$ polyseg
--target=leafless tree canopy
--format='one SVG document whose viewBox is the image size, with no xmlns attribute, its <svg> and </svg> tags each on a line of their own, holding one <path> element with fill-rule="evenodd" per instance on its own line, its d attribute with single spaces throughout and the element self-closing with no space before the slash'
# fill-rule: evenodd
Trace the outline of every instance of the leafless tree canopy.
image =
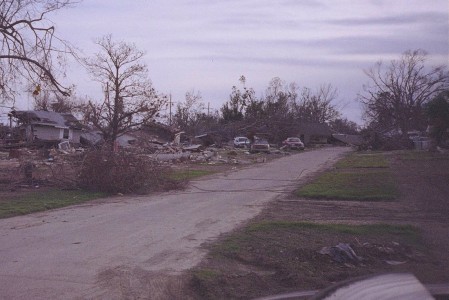
<svg viewBox="0 0 449 300">
<path fill-rule="evenodd" d="M 364 94 L 359 95 L 360 100 L 364 107 L 365 118 L 368 122 L 377 124 L 385 129 L 399 128 L 405 135 L 409 130 L 416 129 L 424 129 L 426 121 L 424 114 L 423 105 L 435 96 L 435 95 L 448 88 L 448 72 L 444 66 L 439 66 L 430 68 L 426 67 L 426 52 L 422 50 L 406 51 L 399 60 L 393 60 L 389 65 L 385 65 L 381 62 L 376 63 L 371 69 L 364 71 L 370 80 L 369 84 L 364 87 Z"/>
<path fill-rule="evenodd" d="M 34 96 L 34 109 L 37 110 L 52 111 L 60 113 L 69 113 L 82 114 L 84 113 L 83 106 L 85 106 L 82 100 L 73 93 L 68 97 L 64 96 L 60 94 L 54 94 L 49 92 L 45 90 L 45 91 Z"/>
<path fill-rule="evenodd" d="M 340 117 L 340 114 L 335 103 L 338 94 L 337 89 L 330 84 L 323 84 L 315 92 L 308 88 L 304 88 L 301 90 L 295 82 L 287 83 L 278 77 L 274 77 L 270 82 L 263 95 L 257 100 L 254 89 L 244 87 L 244 81 L 240 80 L 243 84 L 243 91 L 233 86 L 229 101 L 224 104 L 221 109 L 222 117 L 222 121 L 226 124 L 235 128 L 234 134 L 241 134 L 246 131 L 259 130 L 258 128 L 272 136 L 274 142 L 279 142 L 292 134 L 296 134 L 299 125 L 305 123 L 313 123 L 317 124 L 328 123 Z"/>
<path fill-rule="evenodd" d="M 26 82 L 36 87 L 46 82 L 57 92 L 63 95 L 69 95 L 69 90 L 61 85 L 57 78 L 57 72 L 61 70 L 64 54 L 70 52 L 67 43 L 55 37 L 55 26 L 46 18 L 49 14 L 73 4 L 75 0 L 0 0 L 0 33 L 2 37 L 0 43 L 1 47 L 0 56 L 0 102 L 12 101 L 17 93 L 17 85 Z M 54 63 L 59 60 L 59 64 Z"/>
<path fill-rule="evenodd" d="M 333 103 L 337 97 L 338 94 L 337 89 L 330 84 L 322 84 L 314 94 L 308 87 L 303 89 L 298 103 L 294 101 L 293 106 L 296 117 L 300 120 L 315 123 L 323 123 L 332 121 L 340 116 L 335 104 Z"/>
<path fill-rule="evenodd" d="M 102 131 L 104 139 L 112 145 L 119 136 L 141 125 L 151 121 L 156 116 L 160 109 L 167 101 L 166 97 L 158 94 L 153 87 L 148 75 L 148 67 L 142 62 L 143 52 L 138 50 L 134 45 L 121 42 L 115 42 L 109 34 L 96 42 L 100 48 L 100 52 L 93 57 L 83 60 L 92 76 L 93 79 L 101 84 L 105 94 L 105 100 L 101 103 L 89 102 L 86 108 L 85 114 L 86 120 Z"/>
<path fill-rule="evenodd" d="M 202 101 L 202 97 L 200 93 L 193 90 L 186 92 L 185 101 L 177 104 L 175 113 L 173 117 L 172 125 L 173 125 L 192 135 L 196 135 L 198 134 L 195 130 L 199 122 L 203 119 L 205 115 L 204 111 L 205 107 L 204 103 Z"/>
</svg>

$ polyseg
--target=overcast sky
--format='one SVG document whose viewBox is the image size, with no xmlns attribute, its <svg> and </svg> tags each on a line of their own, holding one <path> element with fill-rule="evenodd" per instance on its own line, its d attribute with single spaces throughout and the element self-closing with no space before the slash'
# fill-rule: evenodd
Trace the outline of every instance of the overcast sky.
<svg viewBox="0 0 449 300">
<path fill-rule="evenodd" d="M 288 83 L 294 81 L 301 87 L 318 88 L 321 84 L 330 83 L 339 90 L 338 104 L 343 106 L 342 113 L 351 120 L 361 123 L 361 110 L 356 98 L 367 78 L 362 71 L 381 59 L 387 61 L 397 58 L 406 50 L 422 48 L 429 53 L 432 64 L 448 64 L 449 33 L 448 0 L 442 0 L 277 0 L 135 0 L 131 1 L 85 0 L 72 8 L 61 11 L 49 18 L 55 23 L 57 35 L 72 43 L 89 55 L 97 51 L 93 40 L 112 33 L 113 39 L 133 43 L 140 49 L 146 51 L 145 60 L 149 67 L 151 79 L 155 88 L 162 93 L 171 93 L 175 102 L 183 101 L 185 93 L 192 89 L 201 92 L 204 102 L 217 110 L 228 99 L 233 85 L 239 85 L 239 78 L 242 74 L 247 78 L 246 86 L 254 88 L 257 96 L 262 95 L 272 77 L 279 77 Z M 98 83 L 92 81 L 80 66 L 72 64 L 68 71 L 68 81 L 77 85 L 77 95 L 101 98 L 101 88 Z"/>
</svg>

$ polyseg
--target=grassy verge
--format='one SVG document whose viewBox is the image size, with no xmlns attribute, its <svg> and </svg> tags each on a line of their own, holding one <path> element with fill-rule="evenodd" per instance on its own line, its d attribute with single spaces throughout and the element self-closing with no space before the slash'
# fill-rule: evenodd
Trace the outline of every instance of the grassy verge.
<svg viewBox="0 0 449 300">
<path fill-rule="evenodd" d="M 334 233 L 342 233 L 354 235 L 386 234 L 395 234 L 403 236 L 407 236 L 412 240 L 417 240 L 419 235 L 417 230 L 415 227 L 408 225 L 393 225 L 380 223 L 380 224 L 351 225 L 343 224 L 321 224 L 309 222 L 285 221 L 268 221 L 266 222 L 261 222 L 252 224 L 246 228 L 246 231 L 250 233 L 252 232 L 286 230 L 313 230 L 321 232 Z"/>
<path fill-rule="evenodd" d="M 337 163 L 334 171 L 328 172 L 323 174 L 310 183 L 295 191 L 295 196 L 308 198 L 321 199 L 349 200 L 364 201 L 391 200 L 396 198 L 398 194 L 394 179 L 390 171 L 388 162 L 382 154 L 353 154 Z"/>
<path fill-rule="evenodd" d="M 63 207 L 81 203 L 98 198 L 105 197 L 107 194 L 77 190 L 64 190 L 53 189 L 49 190 L 43 190 L 32 193 L 28 193 L 23 195 L 16 195 L 12 196 L 7 199 L 2 199 L 0 202 L 0 218 L 5 218 L 20 215 L 28 214 L 34 212 L 43 211 L 51 209 Z"/>
<path fill-rule="evenodd" d="M 353 154 L 346 158 L 341 160 L 336 164 L 336 168 L 340 169 L 357 168 L 388 168 L 389 166 L 388 162 L 382 154 L 375 153 L 377 154 Z"/>
<path fill-rule="evenodd" d="M 320 199 L 353 200 L 362 201 L 390 200 L 396 198 L 397 192 L 392 175 L 388 172 L 348 172 L 335 172 L 325 173 L 309 184 L 296 191 L 296 195 L 302 197 Z"/>
<path fill-rule="evenodd" d="M 445 153 L 434 152 L 424 151 L 404 151 L 398 155 L 399 159 L 405 161 L 432 161 L 449 160 L 449 152 Z"/>
<path fill-rule="evenodd" d="M 26 192 L 18 195 L 14 194 L 7 196 L 2 195 L 3 198 L 0 201 L 0 218 L 6 218 L 21 215 L 58 208 L 59 208 L 81 203 L 95 199 L 108 196 L 106 193 L 86 191 L 84 190 L 71 190 L 49 189 L 42 189 L 30 192 Z M 199 177 L 215 173 L 215 171 L 190 169 L 191 170 L 179 170 L 169 174 L 167 182 L 171 181 L 180 182 L 186 182 L 189 180 Z"/>
</svg>

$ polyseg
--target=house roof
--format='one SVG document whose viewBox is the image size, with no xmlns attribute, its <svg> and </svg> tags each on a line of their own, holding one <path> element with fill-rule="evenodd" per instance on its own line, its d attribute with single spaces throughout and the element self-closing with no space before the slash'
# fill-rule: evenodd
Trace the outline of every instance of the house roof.
<svg viewBox="0 0 449 300">
<path fill-rule="evenodd" d="M 143 130 L 149 131 L 154 130 L 164 131 L 171 134 L 175 134 L 181 132 L 182 130 L 178 128 L 160 123 L 161 122 L 154 122 L 146 124 L 145 124 L 140 128 Z"/>
<path fill-rule="evenodd" d="M 103 139 L 102 134 L 100 131 L 90 130 L 92 131 L 87 130 L 87 131 L 82 132 L 80 136 L 81 142 L 82 143 L 93 145 L 99 144 Z"/>
<path fill-rule="evenodd" d="M 316 123 L 302 122 L 298 124 L 298 127 L 301 133 L 306 133 L 310 135 L 312 135 L 331 136 L 332 132 L 328 125 L 324 123 Z"/>
<path fill-rule="evenodd" d="M 364 141 L 362 136 L 360 135 L 339 134 L 332 134 L 332 137 L 336 139 L 337 140 L 349 145 L 353 145 L 357 146 L 362 145 Z"/>
<path fill-rule="evenodd" d="M 82 129 L 82 125 L 72 114 L 68 113 L 60 113 L 49 111 L 11 111 L 10 114 L 11 116 L 16 118 L 25 124 L 41 125 L 46 126 L 50 126 L 59 128 L 63 128 Z"/>
</svg>

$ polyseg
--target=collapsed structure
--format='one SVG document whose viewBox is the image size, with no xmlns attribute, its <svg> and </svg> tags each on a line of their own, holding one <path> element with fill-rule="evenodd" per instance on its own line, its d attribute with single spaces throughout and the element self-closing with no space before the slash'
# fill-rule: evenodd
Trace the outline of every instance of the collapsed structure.
<svg viewBox="0 0 449 300">
<path fill-rule="evenodd" d="M 60 113 L 48 111 L 12 111 L 7 115 L 11 118 L 15 118 L 19 124 L 18 129 L 18 140 L 30 144 L 39 142 L 46 143 L 58 143 L 62 141 L 68 141 L 74 143 L 80 143 L 80 138 L 83 128 L 81 123 L 70 113 Z"/>
</svg>

